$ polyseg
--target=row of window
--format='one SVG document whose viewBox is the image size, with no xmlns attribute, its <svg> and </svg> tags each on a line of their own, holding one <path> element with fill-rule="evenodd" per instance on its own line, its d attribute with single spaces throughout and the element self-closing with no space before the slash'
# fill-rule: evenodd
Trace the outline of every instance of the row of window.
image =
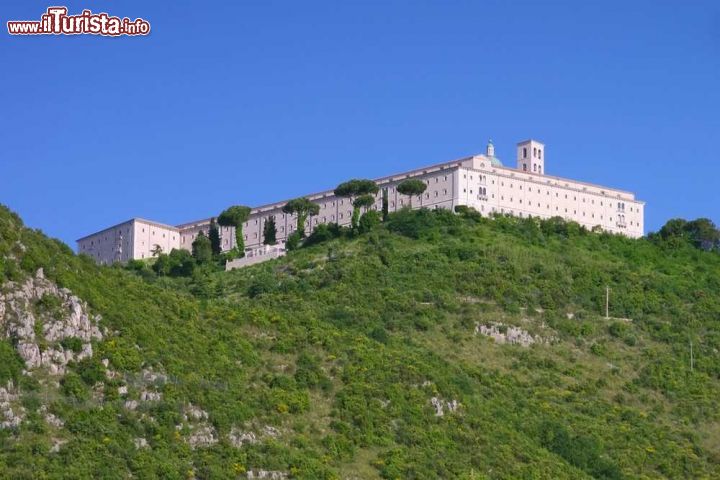
<svg viewBox="0 0 720 480">
<path fill-rule="evenodd" d="M 542 174 L 542 166 L 537 164 L 533 163 L 533 172 L 536 173 Z M 528 171 L 528 167 L 527 163 L 523 163 L 523 171 Z"/>
<path fill-rule="evenodd" d="M 625 202 L 618 202 L 618 210 L 625 210 Z M 630 213 L 634 211 L 639 212 L 639 208 L 633 209 L 632 205 L 629 209 Z M 535 191 L 539 194 L 542 194 L 542 190 L 538 187 Z M 532 187 L 528 187 L 527 192 L 533 192 Z M 545 192 L 548 197 L 550 194 L 550 190 L 546 190 Z M 581 198 L 582 203 L 586 203 L 586 198 Z M 595 199 L 591 199 L 591 204 L 595 205 Z M 555 192 L 556 198 L 559 198 L 559 192 Z M 563 195 L 565 199 L 568 199 L 568 195 L 567 193 Z M 523 186 L 519 184 L 519 190 L 523 190 Z M 577 201 L 577 196 L 573 196 L 573 201 Z M 600 201 L 600 206 L 604 206 L 604 201 Z M 514 184 L 510 183 L 510 188 L 514 188 Z M 504 182 L 501 182 L 501 187 L 505 187 Z M 496 183 L 493 179 L 492 184 Z M 473 192 L 471 189 L 470 191 L 471 195 Z M 466 193 L 466 189 L 462 190 Z"/>
<path fill-rule="evenodd" d="M 542 159 L 542 149 L 538 149 L 537 147 L 533 147 L 533 158 Z M 523 147 L 523 159 L 527 159 L 528 157 L 528 151 L 527 147 Z"/>
<path fill-rule="evenodd" d="M 509 183 L 509 188 L 514 188 L 514 183 Z M 539 193 L 542 193 L 542 191 L 539 187 L 535 190 Z M 504 181 L 501 181 L 500 184 L 503 188 L 505 186 Z M 495 179 L 491 180 L 491 184 L 495 185 Z M 567 182 L 565 185 L 566 188 L 570 188 L 570 186 Z M 519 189 L 521 190 L 523 189 L 522 184 L 519 184 Z M 550 194 L 550 190 L 546 190 L 546 195 Z M 528 187 L 528 191 L 532 191 L 532 187 Z M 601 194 L 605 194 L 605 190 L 601 190 Z M 623 210 L 625 204 L 621 202 Z M 635 211 L 639 211 L 639 208 L 636 208 Z M 546 182 L 550 184 L 550 179 Z M 568 198 L 566 193 L 564 198 Z M 576 196 L 572 198 L 576 201 Z M 586 187 L 583 187 L 583 190 L 586 190 Z M 556 191 L 556 197 L 559 195 Z M 630 211 L 633 211 L 631 206 Z M 594 203 L 594 200 L 591 201 Z M 618 207 L 619 209 L 622 207 Z M 472 174 L 471 177 L 472 180 Z"/>
</svg>

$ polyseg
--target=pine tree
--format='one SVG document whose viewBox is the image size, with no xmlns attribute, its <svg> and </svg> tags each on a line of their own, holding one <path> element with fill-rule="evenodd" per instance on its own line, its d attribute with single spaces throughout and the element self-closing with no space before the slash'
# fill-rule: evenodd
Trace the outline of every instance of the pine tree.
<svg viewBox="0 0 720 480">
<path fill-rule="evenodd" d="M 222 226 L 230 226 L 235 227 L 236 244 L 236 248 L 239 257 L 244 257 L 245 254 L 244 249 L 243 223 L 249 218 L 251 211 L 250 207 L 236 205 L 228 208 L 221 213 L 218 218 L 218 224 Z"/>
<path fill-rule="evenodd" d="M 264 238 L 263 243 L 266 245 L 276 245 L 276 227 L 275 220 L 274 216 L 270 216 L 265 222 L 263 232 L 263 236 Z"/>
<path fill-rule="evenodd" d="M 209 237 L 213 255 L 219 255 L 221 252 L 221 241 L 219 229 L 214 217 L 212 218 L 210 224 L 208 237 Z"/>
<path fill-rule="evenodd" d="M 300 238 L 305 238 L 305 224 L 308 216 L 317 215 L 319 212 L 319 205 L 316 204 L 304 197 L 300 197 L 289 201 L 283 207 L 282 211 L 287 214 L 297 214 L 297 232 L 299 232 Z"/>
<path fill-rule="evenodd" d="M 198 234 L 196 238 L 192 244 L 192 255 L 195 259 L 198 264 L 203 264 L 211 261 L 213 252 L 210 239 L 201 231 Z"/>
</svg>

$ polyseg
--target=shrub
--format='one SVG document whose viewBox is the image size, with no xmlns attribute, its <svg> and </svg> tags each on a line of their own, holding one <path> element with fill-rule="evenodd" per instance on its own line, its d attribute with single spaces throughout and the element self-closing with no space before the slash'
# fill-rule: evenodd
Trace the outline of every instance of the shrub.
<svg viewBox="0 0 720 480">
<path fill-rule="evenodd" d="M 22 359 L 14 348 L 7 339 L 2 339 L 0 342 L 0 385 L 5 385 L 9 381 L 13 381 L 16 385 L 20 375 L 25 366 Z"/>
<path fill-rule="evenodd" d="M 73 351 L 75 353 L 79 353 L 82 351 L 83 345 L 82 339 L 75 337 L 66 337 L 61 340 L 61 345 L 64 349 Z"/>
<path fill-rule="evenodd" d="M 361 233 L 366 233 L 372 230 L 378 226 L 381 222 L 381 218 L 379 213 L 375 210 L 371 210 L 367 212 L 360 218 L 358 230 Z"/>
<path fill-rule="evenodd" d="M 159 275 L 178 277 L 184 277 L 191 276 L 196 266 L 196 262 L 191 253 L 185 250 L 179 249 L 174 249 L 168 254 L 160 254 L 153 265 L 153 270 Z"/>
<path fill-rule="evenodd" d="M 568 462 L 596 478 L 605 479 L 621 479 L 622 475 L 618 467 L 603 454 L 602 447 L 599 441 L 592 437 L 584 435 L 572 435 L 561 422 L 547 421 L 540 425 L 540 441 L 543 446 L 564 458 Z"/>
<path fill-rule="evenodd" d="M 342 235 L 342 227 L 340 227 L 336 224 L 319 224 L 314 229 L 310 236 L 305 241 L 303 244 L 304 248 L 310 246 L 328 241 L 338 237 Z"/>
<path fill-rule="evenodd" d="M 299 231 L 295 231 L 289 235 L 286 241 L 286 249 L 289 251 L 296 250 L 301 245 L 302 235 Z"/>
<path fill-rule="evenodd" d="M 68 372 L 61 381 L 61 388 L 63 393 L 75 401 L 87 401 L 90 397 L 90 392 L 80 376 L 73 372 Z"/>
<path fill-rule="evenodd" d="M 608 326 L 608 331 L 610 335 L 616 338 L 621 338 L 625 336 L 628 332 L 628 326 L 626 323 L 619 321 L 615 321 Z"/>
</svg>

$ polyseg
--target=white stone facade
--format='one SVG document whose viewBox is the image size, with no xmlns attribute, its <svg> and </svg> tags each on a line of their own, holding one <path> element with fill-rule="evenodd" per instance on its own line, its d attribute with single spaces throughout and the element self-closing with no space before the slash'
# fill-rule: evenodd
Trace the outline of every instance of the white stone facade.
<svg viewBox="0 0 720 480">
<path fill-rule="evenodd" d="M 163 253 L 168 253 L 174 248 L 179 248 L 180 230 L 176 227 L 139 218 L 135 218 L 77 240 L 78 246 L 78 253 L 89 255 L 98 263 L 107 265 L 116 262 L 125 262 L 132 259 L 139 259 L 150 258 L 154 249 L 159 246 Z"/>
<path fill-rule="evenodd" d="M 485 215 L 496 213 L 528 217 L 548 218 L 557 216 L 574 221 L 590 229 L 598 227 L 606 231 L 635 238 L 644 235 L 644 202 L 636 200 L 633 193 L 553 176 L 545 174 L 545 146 L 538 141 L 528 140 L 517 145 L 517 168 L 503 166 L 494 155 L 494 147 L 490 142 L 486 153 L 380 178 L 375 180 L 380 190 L 371 209 L 381 210 L 384 190 L 388 197 L 388 208 L 391 213 L 404 207 L 453 209 L 458 205 L 466 205 Z M 173 248 L 191 249 L 192 242 L 200 230 L 208 234 L 211 218 L 200 220 L 175 227 L 137 218 L 77 240 L 79 253 L 88 254 L 99 263 L 104 264 L 151 257 L 156 244 L 166 253 Z M 263 225 L 270 216 L 275 216 L 278 242 L 284 242 L 296 227 L 296 216 L 284 214 L 282 208 L 286 200 L 254 208 L 243 228 L 246 249 L 256 249 L 263 245 Z M 305 227 L 308 234 L 320 223 L 337 223 L 345 226 L 351 224 L 352 206 L 350 199 L 336 197 L 331 190 L 305 196 L 320 206 L 319 215 L 309 217 Z M 427 183 L 427 190 L 420 196 L 410 198 L 397 192 L 396 186 L 407 178 L 419 178 Z M 234 227 L 220 227 L 222 251 L 227 251 L 235 247 Z"/>
</svg>

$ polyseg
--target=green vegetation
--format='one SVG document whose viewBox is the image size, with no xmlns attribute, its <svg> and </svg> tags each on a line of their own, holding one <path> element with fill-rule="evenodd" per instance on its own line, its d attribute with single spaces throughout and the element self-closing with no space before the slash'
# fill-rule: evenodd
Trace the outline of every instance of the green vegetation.
<svg viewBox="0 0 720 480">
<path fill-rule="evenodd" d="M 46 277 L 87 301 L 109 333 L 93 345 L 94 357 L 70 365 L 58 388 L 40 376 L 25 377 L 10 340 L 0 344 L 0 380 L 12 379 L 19 387 L 27 417 L 20 427 L 0 430 L 0 475 L 4 478 L 244 478 L 244 472 L 261 469 L 287 472 L 293 478 L 487 478 L 719 478 L 720 466 L 720 255 L 686 235 L 655 235 L 639 240 L 592 232 L 558 219 L 483 218 L 473 211 L 401 211 L 352 234 L 336 225 L 317 227 L 300 248 L 283 258 L 231 272 L 195 267 L 190 275 L 174 278 L 135 268 L 97 267 L 89 257 L 73 255 L 65 245 L 22 226 L 19 217 L 0 208 L 0 289 L 7 291 L 10 281 L 22 281 L 42 266 Z M 507 335 L 519 328 L 533 338 L 532 345 L 502 344 L 475 331 L 491 324 Z M 190 439 L 203 423 L 215 433 L 216 443 L 191 448 Z M 235 448 L 228 438 L 233 429 L 256 432 L 259 441 Z M 162 269 L 184 269 L 185 259 L 169 253 Z M 53 428 L 43 420 L 40 404 L 66 423 Z M 189 403 L 208 413 L 208 420 L 194 420 L 187 413 Z M 611 287 L 610 320 L 604 320 L 605 286 Z M 158 391 L 159 400 L 139 401 L 142 390 Z M 147 370 L 163 374 L 166 380 L 147 384 Z M 107 359 L 114 378 L 107 378 L 101 360 Z M 137 409 L 126 409 L 127 399 L 138 399 Z M 57 308 L 50 299 L 33 308 Z M 67 441 L 52 454 L 53 439 Z M 262 435 L 265 426 L 277 429 L 277 435 Z M 117 392 L 122 384 L 130 389 L 127 398 Z M 690 369 L 689 342 L 693 344 L 694 365 Z M 136 447 L 138 437 L 147 441 L 147 447 Z M 438 417 L 432 398 L 444 409 Z"/>
<path fill-rule="evenodd" d="M 354 231 L 358 228 L 360 217 L 360 208 L 370 206 L 374 201 L 373 195 L 379 191 L 379 188 L 374 181 L 365 179 L 353 179 L 338 185 L 334 191 L 335 195 L 350 199 L 353 206 L 353 211 L 351 221 L 351 227 Z"/>
<path fill-rule="evenodd" d="M 152 268 L 155 273 L 160 276 L 166 276 L 179 277 L 188 276 L 192 274 L 195 268 L 196 264 L 195 260 L 191 253 L 185 250 L 176 249 L 172 249 L 170 254 L 162 254 L 158 255 L 157 260 L 152 264 Z"/>
<path fill-rule="evenodd" d="M 251 212 L 251 208 L 244 206 L 231 206 L 225 210 L 218 216 L 217 223 L 222 226 L 231 227 L 235 227 L 236 247 L 237 256 L 242 257 L 245 255 L 244 250 L 244 244 L 243 225 L 248 219 Z"/>
<path fill-rule="evenodd" d="M 319 205 L 311 201 L 304 197 L 300 197 L 289 201 L 283 206 L 282 211 L 287 214 L 293 214 L 297 215 L 297 222 L 296 231 L 300 238 L 305 238 L 305 226 L 308 216 L 319 214 Z"/>
<path fill-rule="evenodd" d="M 213 258 L 213 248 L 210 240 L 201 230 L 196 237 L 192 244 L 192 256 L 198 264 L 205 264 L 211 262 Z"/>
<path fill-rule="evenodd" d="M 216 220 L 212 217 L 210 224 L 208 235 L 209 240 L 210 240 L 212 255 L 216 256 L 221 254 L 222 251 L 220 234 Z"/>
<path fill-rule="evenodd" d="M 670 244 L 681 245 L 688 242 L 697 247 L 707 251 L 716 250 L 720 250 L 720 230 L 718 230 L 712 221 L 706 218 L 702 218 L 691 221 L 687 221 L 683 219 L 673 219 L 667 222 L 658 233 L 650 236 L 650 238 L 660 239 Z"/>
<path fill-rule="evenodd" d="M 412 208 L 412 197 L 421 195 L 426 191 L 427 186 L 425 182 L 419 179 L 407 179 L 400 183 L 397 187 L 398 192 L 409 197 L 409 204 Z"/>
<path fill-rule="evenodd" d="M 382 193 L 382 221 L 386 221 L 389 215 L 389 207 L 388 190 L 387 188 L 383 188 Z"/>
<path fill-rule="evenodd" d="M 263 243 L 266 245 L 275 245 L 277 242 L 276 238 L 277 232 L 275 220 L 275 216 L 269 216 L 265 223 L 263 227 Z"/>
<path fill-rule="evenodd" d="M 2 339 L 0 342 L 0 385 L 6 385 L 10 381 L 14 383 L 18 382 L 21 373 L 24 367 L 24 363 L 14 347 L 7 339 Z"/>
</svg>

